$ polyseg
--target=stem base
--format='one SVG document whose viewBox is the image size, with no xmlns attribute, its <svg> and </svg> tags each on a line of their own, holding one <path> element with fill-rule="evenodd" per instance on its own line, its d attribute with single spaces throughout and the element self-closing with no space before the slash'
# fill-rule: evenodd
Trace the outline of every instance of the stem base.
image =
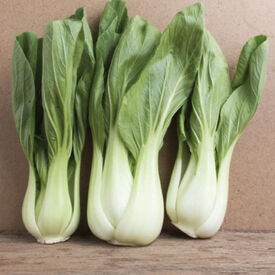
<svg viewBox="0 0 275 275">
<path fill-rule="evenodd" d="M 198 237 L 192 228 L 189 228 L 183 225 L 178 223 L 172 222 L 172 224 L 180 230 L 187 235 L 192 238 L 198 238 Z"/>
<path fill-rule="evenodd" d="M 38 243 L 45 244 L 53 244 L 61 242 L 63 242 L 67 241 L 70 237 L 71 236 L 67 237 L 61 236 L 58 236 L 54 237 L 45 237 L 38 239 L 37 240 Z"/>
</svg>

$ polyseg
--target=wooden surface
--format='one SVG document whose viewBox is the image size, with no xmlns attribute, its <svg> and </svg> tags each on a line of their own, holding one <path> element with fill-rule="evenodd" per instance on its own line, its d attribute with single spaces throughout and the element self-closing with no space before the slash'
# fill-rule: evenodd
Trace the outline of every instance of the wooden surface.
<svg viewBox="0 0 275 275">
<path fill-rule="evenodd" d="M 217 234 L 214 238 L 206 240 L 194 240 L 177 235 L 162 234 L 160 238 L 148 247 L 135 248 L 125 247 L 116 247 L 96 239 L 91 236 L 75 236 L 68 242 L 52 245 L 42 245 L 35 242 L 29 235 L 0 233 L 0 274 L 58 274 L 103 274 L 124 273 L 133 274 L 141 274 L 154 272 L 158 274 L 219 274 L 223 273 L 246 274 L 275 274 L 275 232 L 256 233 L 240 232 L 231 232 L 225 231 Z"/>
</svg>

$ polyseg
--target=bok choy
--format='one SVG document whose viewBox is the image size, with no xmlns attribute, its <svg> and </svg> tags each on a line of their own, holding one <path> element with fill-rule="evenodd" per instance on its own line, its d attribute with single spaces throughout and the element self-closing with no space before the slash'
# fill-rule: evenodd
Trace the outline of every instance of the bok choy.
<svg viewBox="0 0 275 275">
<path fill-rule="evenodd" d="M 38 39 L 34 33 L 26 32 L 16 37 L 14 48 L 12 71 L 12 91 L 13 111 L 16 127 L 20 142 L 29 164 L 29 179 L 22 209 L 23 222 L 27 230 L 41 243 L 52 243 L 64 241 L 75 231 L 79 223 L 80 211 L 79 184 L 81 156 L 86 132 L 88 99 L 92 79 L 94 64 L 93 45 L 91 33 L 88 25 L 85 10 L 81 8 L 69 18 L 52 22 L 47 25 L 43 39 Z"/>
<path fill-rule="evenodd" d="M 186 8 L 177 14 L 161 36 L 158 30 L 146 21 L 136 16 L 128 20 L 125 9 L 122 2 L 113 0 L 106 5 L 100 24 L 98 40 L 96 46 L 96 69 L 90 101 L 90 123 L 93 140 L 93 157 L 88 198 L 88 207 L 87 211 L 89 227 L 96 236 L 111 243 L 121 245 L 146 245 L 154 241 L 161 231 L 164 213 L 162 195 L 158 167 L 158 153 L 162 144 L 163 138 L 172 117 L 188 98 L 194 84 L 202 52 L 203 22 L 203 9 L 201 4 L 196 4 Z"/>
<path fill-rule="evenodd" d="M 186 234 L 194 238 L 205 238 L 213 236 L 219 229 L 225 216 L 228 196 L 228 187 L 230 163 L 235 145 L 247 124 L 254 114 L 259 103 L 264 86 L 266 75 L 266 68 L 268 49 L 267 37 L 262 35 L 250 39 L 245 45 L 241 53 L 235 75 L 231 84 L 230 82 L 227 63 L 219 47 L 209 32 L 205 31 L 203 47 L 203 53 L 196 82 L 194 89 L 190 106 L 186 104 L 179 115 L 178 139 L 179 143 L 178 152 L 168 190 L 166 205 L 167 212 L 173 224 Z"/>
</svg>

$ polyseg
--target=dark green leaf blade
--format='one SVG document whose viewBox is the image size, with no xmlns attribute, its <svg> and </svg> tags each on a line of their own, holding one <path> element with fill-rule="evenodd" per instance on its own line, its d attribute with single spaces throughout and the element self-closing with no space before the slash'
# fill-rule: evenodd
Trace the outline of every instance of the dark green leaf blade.
<svg viewBox="0 0 275 275">
<path fill-rule="evenodd" d="M 95 64 L 95 61 L 93 49 L 93 41 L 92 36 L 87 20 L 86 10 L 83 8 L 79 8 L 74 15 L 70 17 L 80 20 L 82 23 L 81 39 L 84 41 L 84 47 L 77 73 L 77 82 L 75 98 L 74 116 L 73 147 L 75 161 L 80 162 L 81 156 L 85 140 L 87 124 L 88 105 L 90 92 L 92 83 Z"/>
<path fill-rule="evenodd" d="M 35 130 L 35 117 L 36 93 L 35 86 L 36 78 L 35 80 L 37 58 L 38 40 L 35 33 L 26 32 L 16 37 L 14 45 L 12 64 L 12 101 L 13 113 L 17 132 L 22 147 L 27 158 L 33 166 L 34 165 L 33 160 L 34 140 Z"/>
<path fill-rule="evenodd" d="M 105 100 L 106 104 L 105 109 L 107 121 L 107 125 L 110 127 L 115 124 L 116 118 L 121 105 L 122 99 L 125 94 L 138 77 L 141 71 L 150 58 L 155 48 L 159 42 L 160 32 L 152 25 L 138 16 L 136 16 L 130 19 L 122 35 L 114 53 L 114 54 L 108 76 L 107 84 L 107 88 Z"/>
<path fill-rule="evenodd" d="M 217 150 L 220 163 L 232 144 L 238 139 L 249 121 L 253 116 L 259 104 L 264 87 L 266 76 L 268 49 L 268 40 L 266 36 L 256 36 L 248 41 L 245 45 L 241 53 L 236 73 L 233 82 L 233 86 L 236 87 L 221 109 L 220 120 L 217 132 Z"/>
<path fill-rule="evenodd" d="M 112 24 L 109 23 L 115 20 L 115 32 L 119 34 L 120 33 L 122 33 L 124 28 L 127 23 L 128 20 L 127 9 L 125 5 L 125 2 L 120 0 L 113 0 L 106 3 L 101 19 L 99 27 L 99 35 L 105 32 Z"/>
<path fill-rule="evenodd" d="M 239 59 L 237 67 L 232 83 L 232 89 L 234 90 L 245 82 L 245 78 L 247 77 L 248 69 L 250 58 L 253 53 L 258 47 L 259 45 L 265 41 L 266 41 L 267 37 L 263 35 L 258 35 L 247 41 L 247 42 L 243 48 L 241 53 Z"/>
<path fill-rule="evenodd" d="M 77 79 L 77 69 L 80 61 L 83 48 L 78 38 L 82 27 L 81 22 L 70 19 L 55 21 L 47 25 L 43 42 L 43 64 L 42 87 L 42 98 L 44 113 L 45 132 L 47 140 L 49 157 L 51 160 L 60 149 L 64 150 L 70 155 L 72 144 L 74 106 L 74 102 Z"/>
<path fill-rule="evenodd" d="M 192 97 L 192 109 L 189 122 L 190 128 L 190 135 L 188 135 L 187 140 L 190 149 L 195 156 L 199 157 L 200 152 L 198 152 L 198 148 L 205 136 L 212 138 L 215 143 L 215 135 L 221 107 L 231 93 L 231 86 L 228 65 L 224 56 L 220 48 L 215 40 L 209 32 L 205 31 L 204 35 L 203 52 L 199 68 L 198 75 L 195 85 Z"/>
<path fill-rule="evenodd" d="M 113 54 L 125 25 L 128 21 L 127 10 L 123 1 L 117 0 L 112 0 L 106 4 L 100 20 L 99 29 L 99 33 L 96 45 L 96 51 L 95 49 L 96 59 L 95 70 L 89 104 L 89 122 L 94 140 L 99 146 L 103 150 L 106 135 L 105 132 L 106 127 L 105 124 L 105 116 L 103 106 L 103 96 L 105 89 L 106 81 L 109 68 Z"/>
<path fill-rule="evenodd" d="M 141 147 L 146 141 L 149 135 L 159 133 L 162 139 L 170 122 L 172 117 L 188 98 L 193 87 L 198 68 L 201 55 L 203 31 L 204 26 L 203 19 L 203 6 L 198 3 L 186 8 L 177 14 L 162 35 L 160 42 L 153 56 L 142 72 L 137 82 L 131 88 L 124 98 L 119 117 L 119 126 L 121 137 L 132 154 L 136 158 Z"/>
</svg>

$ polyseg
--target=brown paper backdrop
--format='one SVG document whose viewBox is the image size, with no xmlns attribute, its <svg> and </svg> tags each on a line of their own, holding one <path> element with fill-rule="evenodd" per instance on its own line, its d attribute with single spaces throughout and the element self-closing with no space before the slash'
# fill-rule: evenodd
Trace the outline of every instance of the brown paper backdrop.
<svg viewBox="0 0 275 275">
<path fill-rule="evenodd" d="M 204 0 L 206 24 L 220 45 L 228 61 L 231 73 L 235 70 L 237 61 L 241 48 L 247 39 L 254 35 L 263 33 L 268 35 L 270 39 L 270 52 L 267 82 L 262 101 L 256 114 L 236 146 L 231 167 L 229 204 L 226 219 L 223 227 L 227 229 L 244 230 L 275 230 L 275 224 L 275 94 L 275 56 L 274 49 L 275 19 L 274 15 L 275 1 L 271 0 L 233 0 Z M 0 7 L 0 230 L 20 230 L 24 228 L 21 219 L 21 206 L 28 176 L 28 166 L 19 144 L 16 134 L 11 109 L 11 62 L 13 43 L 16 34 L 28 30 L 34 31 L 42 36 L 44 27 L 47 22 L 65 17 L 73 13 L 78 6 L 86 6 L 92 32 L 96 33 L 99 18 L 104 6 L 105 1 L 91 0 L 66 1 L 62 0 L 0 0 Z M 128 0 L 127 4 L 130 15 L 138 14 L 149 20 L 158 27 L 163 30 L 176 12 L 195 1 L 189 0 Z M 176 152 L 176 138 L 175 123 L 173 122 L 166 136 L 164 146 L 160 155 L 160 171 L 165 193 Z M 81 189 L 83 213 L 79 232 L 88 232 L 85 207 L 91 157 L 91 143 L 89 135 L 85 150 L 83 160 Z"/>
</svg>

